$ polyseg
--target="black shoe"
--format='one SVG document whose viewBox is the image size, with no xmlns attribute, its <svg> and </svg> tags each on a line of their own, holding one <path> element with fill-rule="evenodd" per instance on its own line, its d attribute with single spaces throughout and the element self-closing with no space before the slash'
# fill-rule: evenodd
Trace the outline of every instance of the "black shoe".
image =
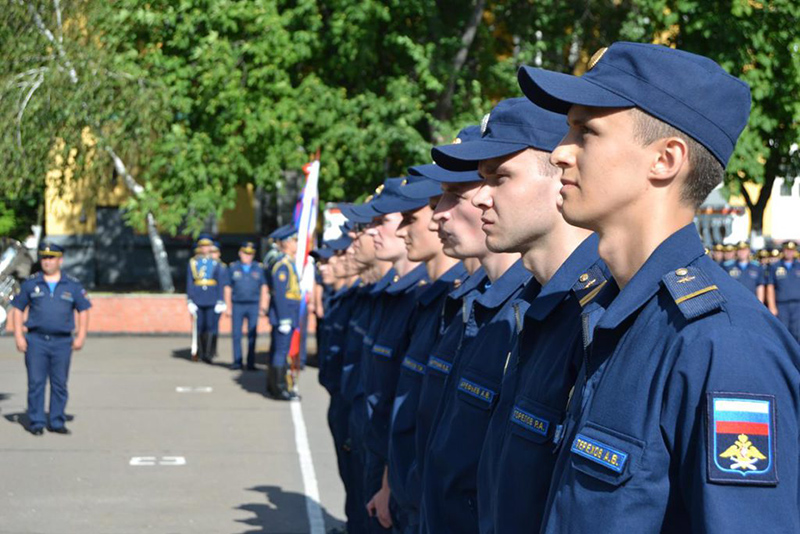
<svg viewBox="0 0 800 534">
<path fill-rule="evenodd" d="M 242 365 L 238 363 L 235 363 L 230 366 L 230 370 L 240 370 L 242 369 Z"/>
<path fill-rule="evenodd" d="M 253 371 L 257 370 L 255 364 L 247 364 L 246 369 L 248 371 Z"/>
<path fill-rule="evenodd" d="M 64 427 L 60 427 L 56 428 L 52 427 L 48 427 L 48 431 L 52 433 L 62 434 L 63 435 L 67 435 L 71 434 L 70 430 L 68 428 Z"/>
<path fill-rule="evenodd" d="M 43 435 L 44 432 L 43 428 L 39 427 L 40 428 L 27 428 L 28 432 L 32 434 L 32 435 L 39 436 Z"/>
</svg>

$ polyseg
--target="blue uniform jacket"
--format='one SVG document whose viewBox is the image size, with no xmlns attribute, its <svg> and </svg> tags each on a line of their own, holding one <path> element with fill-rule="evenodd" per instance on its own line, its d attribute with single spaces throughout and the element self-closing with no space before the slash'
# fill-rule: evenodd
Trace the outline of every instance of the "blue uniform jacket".
<svg viewBox="0 0 800 534">
<path fill-rule="evenodd" d="M 730 276 L 740 282 L 750 291 L 755 295 L 757 287 L 765 285 L 765 275 L 761 266 L 758 262 L 752 261 L 745 262 L 744 264 L 734 260 L 735 261 L 726 262 L 723 267 Z"/>
<path fill-rule="evenodd" d="M 465 321 L 463 317 L 469 317 L 471 308 L 475 299 L 485 289 L 488 279 L 482 266 L 447 296 L 443 309 L 440 339 L 432 350 L 427 362 L 426 372 L 422 380 L 417 416 L 415 441 L 416 455 L 416 467 L 419 473 L 423 473 L 428 440 L 440 402 L 441 395 L 456 358 L 465 340 L 473 339 L 474 335 L 465 336 Z"/>
<path fill-rule="evenodd" d="M 395 499 L 404 510 L 417 510 L 421 497 L 420 477 L 416 469 L 415 434 L 419 396 L 429 357 L 440 335 L 440 320 L 447 296 L 453 289 L 454 281 L 464 278 L 467 273 L 462 263 L 457 263 L 432 284 L 421 287 L 417 299 L 417 304 L 410 322 L 407 335 L 410 341 L 402 360 L 392 411 L 389 445 L 389 466 L 390 486 Z"/>
<path fill-rule="evenodd" d="M 496 408 L 490 422 L 479 463 L 478 482 L 478 503 L 481 533 L 536 531 L 541 523 L 552 470 L 555 464 L 553 438 L 562 420 L 583 356 L 580 314 L 585 305 L 608 294 L 607 290 L 609 275 L 597 252 L 598 237 L 592 234 L 579 245 L 533 299 L 523 318 L 522 329 L 513 348 L 502 382 Z"/>
<path fill-rule="evenodd" d="M 408 323 L 414 310 L 416 303 L 418 285 L 427 283 L 427 273 L 424 265 L 419 265 L 406 275 L 390 284 L 382 296 L 383 311 L 379 321 L 379 326 L 368 354 L 364 353 L 368 363 L 365 374 L 365 396 L 367 411 L 367 419 L 365 433 L 365 443 L 370 452 L 385 462 L 388 454 L 388 439 L 391 411 L 403 356 L 410 340 L 407 331 Z M 365 339 L 365 350 L 368 345 Z"/>
<path fill-rule="evenodd" d="M 21 284 L 20 292 L 12 299 L 12 305 L 23 312 L 26 307 L 30 307 L 28 318 L 25 324 L 29 332 L 33 332 L 48 335 L 69 335 L 75 330 L 74 311 L 80 312 L 89 309 L 91 305 L 81 284 L 77 279 L 63 273 L 53 292 L 51 293 L 42 271 L 31 276 Z"/>
<path fill-rule="evenodd" d="M 187 298 L 196 305 L 202 307 L 214 306 L 218 301 L 222 300 L 222 289 L 224 282 L 224 274 L 223 267 L 221 263 L 209 257 L 195 256 L 189 260 L 187 268 Z"/>
<path fill-rule="evenodd" d="M 798 497 L 798 408 L 800 401 L 800 348 L 768 310 L 738 283 L 722 271 L 706 255 L 693 223 L 674 233 L 658 247 L 597 322 L 570 408 L 542 529 L 544 533 L 629 532 L 667 533 L 800 532 Z"/>
<path fill-rule="evenodd" d="M 352 286 L 344 286 L 331 297 L 326 310 L 324 326 L 326 330 L 324 345 L 319 353 L 320 368 L 319 373 L 319 381 L 331 394 L 340 393 L 344 350 L 347 339 L 347 326 L 352 313 L 356 298 L 358 286 L 358 280 Z"/>
<path fill-rule="evenodd" d="M 365 336 L 374 302 L 373 291 L 375 287 L 386 281 L 382 280 L 376 284 L 368 284 L 359 281 L 356 285 L 352 311 L 348 324 L 344 348 L 342 374 L 340 386 L 340 392 L 348 404 L 352 404 L 357 398 L 363 395 L 363 384 L 361 374 L 361 358 Z"/>
<path fill-rule="evenodd" d="M 283 256 L 273 266 L 270 277 L 272 284 L 272 293 L 270 301 L 270 312 L 269 316 L 271 324 L 276 325 L 290 324 L 296 326 L 299 316 L 300 303 L 301 295 L 298 278 L 294 263 L 288 256 Z"/>
<path fill-rule="evenodd" d="M 263 267 L 261 264 L 253 262 L 250 266 L 249 272 L 245 272 L 245 267 L 241 262 L 235 261 L 226 269 L 225 284 L 231 287 L 231 299 L 233 303 L 257 304 L 260 299 L 260 295 L 262 286 L 266 285 L 266 279 Z"/>
<path fill-rule="evenodd" d="M 423 481 L 424 495 L 424 532 L 439 533 L 462 533 L 477 532 L 477 466 L 490 418 L 499 394 L 503 374 L 517 326 L 517 313 L 520 317 L 527 309 L 527 302 L 517 300 L 527 284 L 532 284 L 532 292 L 538 292 L 538 284 L 519 259 L 475 301 L 471 311 L 472 319 L 478 330 L 475 340 L 462 350 L 450 379 L 446 397 L 442 399 L 434 430 L 429 440 Z M 477 391 L 489 392 L 490 396 L 476 395 Z"/>
<path fill-rule="evenodd" d="M 775 285 L 775 295 L 776 301 L 782 303 L 787 302 L 800 301 L 800 261 L 795 260 L 787 266 L 786 262 L 780 261 L 772 265 L 769 283 Z"/>
</svg>

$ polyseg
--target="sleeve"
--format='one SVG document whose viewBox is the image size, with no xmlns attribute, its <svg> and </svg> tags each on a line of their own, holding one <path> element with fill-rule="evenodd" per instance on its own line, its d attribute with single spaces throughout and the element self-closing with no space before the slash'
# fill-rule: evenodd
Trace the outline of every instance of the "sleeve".
<svg viewBox="0 0 800 534">
<path fill-rule="evenodd" d="M 268 285 L 266 277 L 266 272 L 264 268 L 260 266 L 259 267 L 260 276 L 259 283 L 259 290 L 261 286 Z"/>
<path fill-rule="evenodd" d="M 221 267 L 220 283 L 221 287 L 232 286 L 232 276 L 231 271 L 232 273 L 233 264 L 226 267 Z"/>
<path fill-rule="evenodd" d="M 762 286 L 766 284 L 768 279 L 767 270 L 763 266 L 759 265 L 757 267 L 757 276 L 756 281 L 757 279 L 756 286 Z"/>
<path fill-rule="evenodd" d="M 765 284 L 768 285 L 774 285 L 774 274 L 773 265 L 767 265 L 764 271 Z"/>
<path fill-rule="evenodd" d="M 75 309 L 79 312 L 85 311 L 92 307 L 91 303 L 87 296 L 87 292 L 80 283 L 75 283 L 74 300 L 74 305 Z"/>
<path fill-rule="evenodd" d="M 272 277 L 274 294 L 273 299 L 275 309 L 279 322 L 283 322 L 287 320 L 291 321 L 292 317 L 290 308 L 286 294 L 289 282 L 289 266 L 284 263 L 279 263 L 273 268 Z"/>
<path fill-rule="evenodd" d="M 187 265 L 186 284 L 186 288 L 187 298 L 191 301 L 194 295 L 195 286 L 192 265 L 193 259 L 190 259 Z"/>
<path fill-rule="evenodd" d="M 21 289 L 19 293 L 12 298 L 11 305 L 23 312 L 30 302 L 29 292 L 30 294 L 30 284 L 26 281 L 21 285 Z"/>
<path fill-rule="evenodd" d="M 800 509 L 798 505 L 798 395 L 800 391 L 795 350 L 784 341 L 784 346 L 757 332 L 770 328 L 762 323 L 751 330 L 729 327 L 708 329 L 690 342 L 683 343 L 675 365 L 666 383 L 662 414 L 662 432 L 671 456 L 673 483 L 678 486 L 691 526 L 688 530 L 710 534 L 728 534 L 732 532 L 800 532 Z M 751 406 L 757 403 L 769 408 L 758 428 L 752 426 L 755 417 L 725 410 L 727 406 Z"/>
</svg>

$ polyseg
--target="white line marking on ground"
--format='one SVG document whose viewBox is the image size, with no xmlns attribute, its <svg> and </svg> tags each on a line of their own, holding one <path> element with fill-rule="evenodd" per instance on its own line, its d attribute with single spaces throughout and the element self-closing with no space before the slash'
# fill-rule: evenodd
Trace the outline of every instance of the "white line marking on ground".
<svg viewBox="0 0 800 534">
<path fill-rule="evenodd" d="M 312 457 L 310 450 L 306 428 L 302 412 L 300 399 L 296 399 L 290 402 L 291 411 L 295 434 L 296 449 L 299 457 L 304 489 L 304 493 L 306 497 L 306 507 L 310 530 L 310 534 L 325 534 L 325 527 L 320 502 L 319 490 Z"/>
<path fill-rule="evenodd" d="M 187 393 L 191 392 L 198 393 L 209 393 L 213 391 L 213 388 L 208 386 L 193 387 L 187 386 L 176 386 L 176 392 L 183 393 Z"/>
</svg>

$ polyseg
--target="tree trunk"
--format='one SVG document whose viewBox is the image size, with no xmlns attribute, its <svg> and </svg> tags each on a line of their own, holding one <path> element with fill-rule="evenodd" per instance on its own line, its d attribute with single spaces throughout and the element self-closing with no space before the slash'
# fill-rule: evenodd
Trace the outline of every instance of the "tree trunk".
<svg viewBox="0 0 800 534">
<path fill-rule="evenodd" d="M 148 212 L 146 217 L 148 234 L 158 275 L 161 290 L 166 293 L 174 293 L 175 290 L 170 271 L 168 259 L 163 240 L 157 230 L 155 218 L 152 212 Z M 135 181 L 128 171 L 123 161 L 112 148 L 106 146 L 106 150 L 113 160 L 115 169 L 118 175 L 122 177 L 128 189 L 136 196 L 140 196 L 143 192 L 143 187 Z"/>
<path fill-rule="evenodd" d="M 765 170 L 766 174 L 764 183 L 759 193 L 757 201 L 753 202 L 743 183 L 741 190 L 750 214 L 751 224 L 751 234 L 758 236 L 763 236 L 763 219 L 766 206 L 771 196 L 776 174 L 773 170 L 773 166 L 767 165 Z"/>
</svg>

